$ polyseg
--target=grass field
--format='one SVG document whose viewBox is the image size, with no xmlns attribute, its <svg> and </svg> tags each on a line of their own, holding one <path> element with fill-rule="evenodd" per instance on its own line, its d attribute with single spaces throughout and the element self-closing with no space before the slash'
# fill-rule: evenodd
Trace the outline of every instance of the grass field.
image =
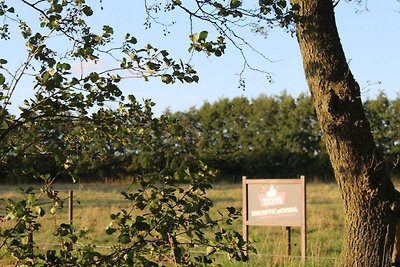
<svg viewBox="0 0 400 267">
<path fill-rule="evenodd" d="M 306 266 L 335 266 L 338 262 L 341 246 L 341 238 L 344 221 L 342 202 L 336 184 L 309 183 L 307 187 L 307 233 L 308 237 L 307 248 L 307 259 Z M 113 243 L 104 232 L 110 221 L 109 215 L 128 205 L 120 192 L 126 189 L 128 185 L 118 184 L 75 184 L 71 185 L 63 184 L 55 187 L 60 193 L 60 198 L 68 199 L 68 190 L 74 190 L 74 226 L 79 229 L 86 228 L 90 230 L 90 236 L 95 244 L 105 249 Z M 228 262 L 220 256 L 223 266 L 300 266 L 300 229 L 292 228 L 292 257 L 287 257 L 287 230 L 283 227 L 249 226 L 249 236 L 258 251 L 257 255 L 252 254 L 248 264 Z M 224 209 L 229 205 L 241 210 L 241 184 L 219 184 L 209 191 L 208 196 L 215 201 L 215 211 Z M 63 222 L 68 222 L 68 209 L 65 208 L 54 216 L 46 216 L 46 220 L 41 222 L 43 226 L 41 235 L 35 237 L 35 241 L 42 247 L 47 247 L 57 243 L 57 239 L 53 235 L 54 225 Z M 22 196 L 19 189 L 24 186 L 0 186 L 0 198 L 17 198 Z M 242 227 L 241 220 L 238 220 L 233 226 L 236 230 L 241 231 Z M 1 267 L 6 264 L 4 260 L 0 263 Z"/>
</svg>

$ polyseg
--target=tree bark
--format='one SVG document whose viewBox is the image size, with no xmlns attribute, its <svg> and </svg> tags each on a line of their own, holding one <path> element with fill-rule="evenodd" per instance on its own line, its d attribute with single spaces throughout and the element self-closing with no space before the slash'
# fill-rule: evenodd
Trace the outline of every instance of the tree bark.
<svg viewBox="0 0 400 267">
<path fill-rule="evenodd" d="M 382 155 L 377 151 L 371 132 L 370 126 L 365 116 L 360 95 L 360 89 L 349 68 L 337 31 L 332 0 L 291 0 L 292 4 L 298 4 L 300 8 L 296 30 L 298 41 L 302 55 L 306 78 L 312 95 L 320 126 L 324 135 L 324 140 L 344 202 L 346 218 L 341 260 L 341 266 L 390 266 L 396 220 L 398 193 L 395 189 L 384 167 Z"/>
</svg>

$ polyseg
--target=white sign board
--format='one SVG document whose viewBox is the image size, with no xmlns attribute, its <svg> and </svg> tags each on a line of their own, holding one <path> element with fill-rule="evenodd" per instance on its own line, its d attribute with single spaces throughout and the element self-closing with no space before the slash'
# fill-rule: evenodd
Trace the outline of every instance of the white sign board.
<svg viewBox="0 0 400 267">
<path fill-rule="evenodd" d="M 243 236 L 247 242 L 248 236 L 248 225 L 288 226 L 296 226 L 301 227 L 302 251 L 302 259 L 305 260 L 306 248 L 306 202 L 305 177 L 301 175 L 300 179 L 248 179 L 243 176 L 243 208 L 242 212 L 243 218 Z"/>
</svg>

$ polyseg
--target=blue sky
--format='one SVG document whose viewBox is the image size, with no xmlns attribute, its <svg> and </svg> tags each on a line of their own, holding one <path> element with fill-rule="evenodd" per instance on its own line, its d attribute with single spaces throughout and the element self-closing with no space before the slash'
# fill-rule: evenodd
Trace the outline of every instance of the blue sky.
<svg viewBox="0 0 400 267">
<path fill-rule="evenodd" d="M 248 30 L 242 33 L 250 43 L 274 62 L 270 62 L 253 53 L 248 53 L 248 60 L 253 66 L 272 73 L 274 81 L 270 84 L 262 73 L 246 71 L 246 87 L 244 91 L 238 87 L 238 74 L 242 68 L 243 61 L 238 51 L 229 44 L 225 55 L 220 58 L 208 57 L 202 54 L 198 54 L 191 60 L 200 77 L 199 84 L 183 84 L 165 85 L 157 80 L 144 81 L 140 79 L 132 79 L 124 82 L 124 92 L 136 95 L 137 99 L 150 98 L 156 103 L 154 111 L 158 115 L 167 108 L 175 111 L 180 110 L 184 111 L 193 106 L 199 107 L 206 101 L 212 102 L 223 97 L 231 98 L 237 96 L 242 96 L 254 98 L 261 94 L 276 95 L 285 90 L 295 96 L 302 92 L 308 91 L 303 71 L 301 58 L 296 40 L 280 29 L 273 29 L 267 38 L 252 33 Z M 354 75 L 361 87 L 363 99 L 373 98 L 382 90 L 391 98 L 395 98 L 400 91 L 398 71 L 400 62 L 399 46 L 400 42 L 400 4 L 394 0 L 368 1 L 368 12 L 360 7 L 342 0 L 335 9 L 338 28 L 344 49 Z M 117 2 L 110 0 L 103 0 L 104 10 L 97 9 L 93 21 L 94 25 L 110 24 L 121 36 L 126 32 L 131 32 L 139 41 L 141 45 L 150 43 L 157 47 L 167 49 L 173 57 L 187 59 L 191 56 L 186 52 L 189 45 L 190 26 L 188 18 L 182 13 L 160 14 L 160 19 L 165 22 L 176 21 L 176 25 L 169 28 L 170 34 L 163 36 L 162 27 L 155 25 L 147 31 L 144 26 L 145 16 L 143 1 L 121 0 Z M 17 91 L 14 98 L 15 103 L 29 96 L 29 90 Z M 16 52 L 15 46 L 8 44 L 0 54 Z M 203 24 L 195 24 L 193 28 L 197 31 L 204 30 L 207 26 Z"/>
<path fill-rule="evenodd" d="M 169 106 L 172 110 L 185 110 L 192 106 L 199 106 L 205 101 L 212 102 L 222 97 L 244 96 L 254 98 L 263 93 L 270 95 L 279 94 L 284 90 L 295 96 L 302 92 L 308 92 L 303 70 L 300 54 L 296 40 L 280 29 L 276 29 L 266 38 L 247 32 L 246 37 L 256 47 L 272 60 L 277 61 L 271 64 L 253 53 L 248 54 L 250 63 L 273 74 L 274 82 L 270 84 L 261 73 L 246 71 L 246 91 L 238 89 L 238 75 L 242 66 L 242 61 L 237 51 L 231 46 L 222 58 L 208 57 L 198 54 L 193 62 L 200 75 L 200 81 L 198 85 L 182 85 L 164 86 L 156 81 L 145 83 L 133 81 L 135 94 L 139 97 L 152 98 L 156 103 L 156 112 L 160 112 Z M 390 98 L 395 98 L 400 91 L 400 87 L 398 71 L 400 66 L 400 12 L 400 5 L 396 0 L 387 1 L 368 1 L 368 11 L 361 7 L 341 1 L 335 10 L 338 28 L 342 43 L 352 71 L 360 85 L 363 99 L 374 98 L 380 91 L 384 91 Z M 189 25 L 186 17 L 181 17 L 176 26 L 170 28 L 171 34 L 165 37 L 160 35 L 161 30 L 156 28 L 144 31 L 144 38 L 157 36 L 153 42 L 158 46 L 170 48 L 179 56 L 184 56 L 181 51 L 186 51 L 188 44 Z M 132 19 L 140 27 L 142 17 L 137 17 Z"/>
</svg>

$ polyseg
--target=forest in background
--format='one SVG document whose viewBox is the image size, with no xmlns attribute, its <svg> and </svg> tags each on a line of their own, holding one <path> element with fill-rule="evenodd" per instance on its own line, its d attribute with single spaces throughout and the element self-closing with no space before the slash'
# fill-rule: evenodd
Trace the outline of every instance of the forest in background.
<svg viewBox="0 0 400 267">
<path fill-rule="evenodd" d="M 294 97 L 284 92 L 279 95 L 273 96 L 262 95 L 253 99 L 238 97 L 232 99 L 222 98 L 213 103 L 206 102 L 199 108 L 194 107 L 184 112 L 165 111 L 160 117 L 155 118 L 151 110 L 154 103 L 145 100 L 142 113 L 132 108 L 132 112 L 121 109 L 100 109 L 94 116 L 94 122 L 85 120 L 85 116 L 68 116 L 68 111 L 58 119 L 31 125 L 29 132 L 16 131 L 9 140 L 19 140 L 1 163 L 0 181 L 8 183 L 22 183 L 33 181 L 45 172 L 51 177 L 59 176 L 57 181 L 71 181 L 71 177 L 62 173 L 58 175 L 57 158 L 70 155 L 63 168 L 68 169 L 68 164 L 73 165 L 73 179 L 84 181 L 100 181 L 145 175 L 162 172 L 174 173 L 178 169 L 190 168 L 199 159 L 212 168 L 218 170 L 218 179 L 233 182 L 239 182 L 243 174 L 249 177 L 295 177 L 305 175 L 311 180 L 332 181 L 333 176 L 328 157 L 324 147 L 310 96 L 304 93 Z M 386 157 L 386 165 L 392 176 L 399 176 L 400 130 L 400 96 L 392 100 L 381 92 L 376 98 L 365 101 L 366 113 L 371 124 L 375 140 L 379 148 Z"/>
</svg>

